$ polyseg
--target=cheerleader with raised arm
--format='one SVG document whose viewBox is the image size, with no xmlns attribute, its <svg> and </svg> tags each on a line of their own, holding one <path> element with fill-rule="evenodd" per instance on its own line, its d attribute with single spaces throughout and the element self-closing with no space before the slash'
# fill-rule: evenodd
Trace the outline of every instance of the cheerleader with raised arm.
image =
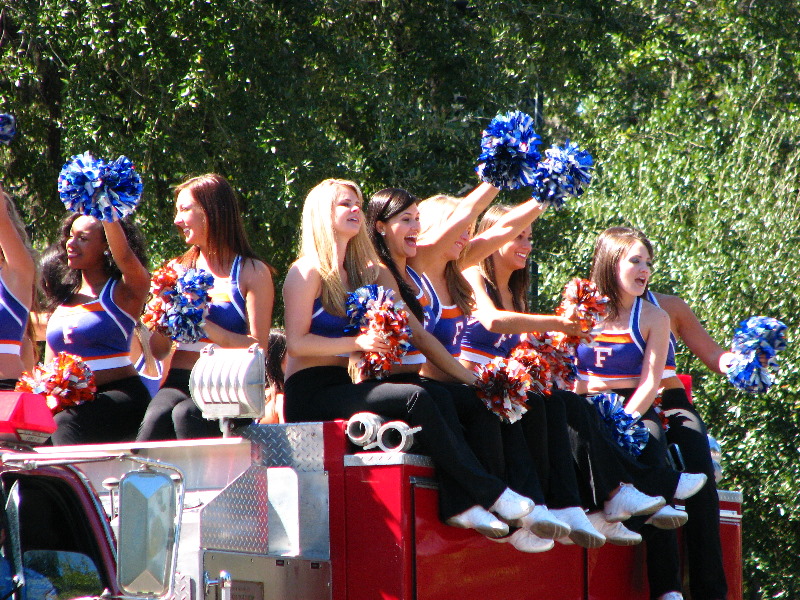
<svg viewBox="0 0 800 600">
<path fill-rule="evenodd" d="M 283 288 L 288 359 L 284 392 L 284 411 L 287 422 L 345 419 L 360 411 L 370 411 L 420 427 L 419 438 L 423 450 L 432 457 L 440 483 L 440 516 L 443 521 L 462 527 L 474 529 L 492 538 L 508 534 L 508 526 L 497 518 L 511 520 L 523 517 L 533 509 L 533 502 L 508 488 L 502 479 L 487 473 L 464 439 L 452 401 L 444 394 L 436 398 L 419 386 L 369 380 L 354 384 L 347 372 L 348 356 L 355 351 L 387 352 L 390 346 L 376 333 L 345 332 L 350 322 L 344 313 L 347 293 L 365 285 L 380 282 L 379 262 L 365 231 L 361 189 L 352 181 L 327 179 L 308 192 L 303 209 L 300 258 L 290 267 Z M 426 351 L 426 338 L 413 314 L 409 319 L 417 343 Z M 464 377 L 465 383 L 474 380 L 460 368 L 452 371 L 453 377 Z"/>
<path fill-rule="evenodd" d="M 213 275 L 215 284 L 208 291 L 211 301 L 203 327 L 204 337 L 196 342 L 178 342 L 173 353 L 168 374 L 149 407 L 139 430 L 137 440 L 187 439 L 222 436 L 218 422 L 204 419 L 189 395 L 189 381 L 191 370 L 198 358 L 200 350 L 210 342 L 226 348 L 246 348 L 257 342 L 266 348 L 269 337 L 274 299 L 271 268 L 256 257 L 247 240 L 235 193 L 226 179 L 218 174 L 207 174 L 189 179 L 175 188 L 176 215 L 174 221 L 190 248 L 173 261 L 182 268 L 202 270 Z M 157 358 L 162 358 L 169 349 L 169 338 L 154 332 L 150 340 Z"/>
<path fill-rule="evenodd" d="M 33 341 L 28 334 L 29 315 L 34 298 L 34 291 L 37 271 L 35 258 L 27 235 L 11 198 L 0 185 L 0 390 L 13 390 L 22 372 L 30 368 L 31 364 L 24 364 L 23 358 L 26 353 L 32 354 Z M 27 363 L 34 362 L 31 357 Z"/>
</svg>

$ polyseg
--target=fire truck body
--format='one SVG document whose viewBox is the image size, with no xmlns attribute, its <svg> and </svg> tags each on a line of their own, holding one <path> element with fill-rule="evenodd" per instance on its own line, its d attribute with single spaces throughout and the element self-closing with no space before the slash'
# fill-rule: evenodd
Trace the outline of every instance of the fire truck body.
<svg viewBox="0 0 800 600">
<path fill-rule="evenodd" d="M 175 600 L 372 600 L 383 598 L 427 600 L 500 598 L 578 600 L 648 599 L 643 546 L 621 547 L 606 545 L 594 551 L 558 544 L 551 552 L 524 555 L 506 544 L 489 540 L 473 532 L 445 526 L 438 520 L 438 491 L 429 458 L 409 453 L 355 452 L 345 436 L 343 422 L 255 425 L 242 429 L 240 438 L 46 449 L 47 455 L 79 460 L 85 455 L 127 455 L 177 466 L 185 475 L 186 491 L 174 593 Z M 721 491 L 723 542 L 731 600 L 741 600 L 741 495 Z M 119 461 L 84 462 L 79 467 L 99 493 L 105 510 L 114 517 L 114 492 L 103 487 L 124 475 L 126 466 Z"/>
</svg>

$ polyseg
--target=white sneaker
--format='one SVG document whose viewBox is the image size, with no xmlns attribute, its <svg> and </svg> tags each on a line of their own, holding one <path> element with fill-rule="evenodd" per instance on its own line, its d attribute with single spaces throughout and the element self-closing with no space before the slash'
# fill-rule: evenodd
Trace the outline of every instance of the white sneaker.
<svg viewBox="0 0 800 600">
<path fill-rule="evenodd" d="M 684 596 L 679 592 L 675 591 L 671 591 L 659 596 L 657 600 L 684 600 Z"/>
<path fill-rule="evenodd" d="M 498 519 L 479 505 L 476 505 L 463 512 L 448 519 L 445 524 L 455 527 L 467 529 L 473 529 L 487 537 L 492 538 L 497 538 L 505 536 L 509 533 L 508 525 Z"/>
<path fill-rule="evenodd" d="M 681 473 L 674 496 L 675 499 L 682 500 L 689 498 L 701 490 L 707 480 L 707 476 L 702 473 Z"/>
<path fill-rule="evenodd" d="M 588 519 L 598 532 L 605 536 L 607 542 L 616 545 L 626 546 L 638 544 L 642 542 L 641 535 L 628 529 L 620 522 L 608 522 L 601 511 L 588 514 Z"/>
<path fill-rule="evenodd" d="M 534 501 L 513 491 L 507 487 L 490 508 L 490 511 L 497 514 L 502 520 L 512 521 L 523 517 L 528 514 L 534 509 L 535 505 Z"/>
<path fill-rule="evenodd" d="M 570 525 L 554 516 L 554 515 L 545 505 L 536 505 L 530 513 L 515 521 L 515 524 L 530 531 L 538 537 L 552 540 L 569 535 L 571 531 Z"/>
<path fill-rule="evenodd" d="M 678 509 L 670 505 L 666 505 L 650 517 L 645 523 L 656 527 L 660 529 L 675 529 L 685 524 L 688 520 L 688 514 L 683 510 Z"/>
<path fill-rule="evenodd" d="M 531 553 L 536 553 L 548 551 L 554 547 L 553 540 L 540 538 L 526 529 L 520 528 L 509 536 L 492 540 L 498 542 L 511 544 L 516 549 L 522 552 Z"/>
<path fill-rule="evenodd" d="M 597 548 L 603 545 L 606 541 L 605 536 L 596 529 L 587 517 L 583 509 L 579 507 L 569 507 L 560 509 L 551 509 L 550 511 L 555 517 L 569 525 L 571 531 L 568 536 L 568 539 L 580 546 L 588 549 Z"/>
<path fill-rule="evenodd" d="M 610 522 L 618 522 L 626 520 L 632 516 L 639 515 L 651 514 L 663 507 L 666 503 L 665 499 L 660 496 L 649 496 L 636 489 L 633 485 L 621 482 L 620 489 L 615 496 L 608 500 L 604 504 L 604 511 L 606 520 Z"/>
</svg>

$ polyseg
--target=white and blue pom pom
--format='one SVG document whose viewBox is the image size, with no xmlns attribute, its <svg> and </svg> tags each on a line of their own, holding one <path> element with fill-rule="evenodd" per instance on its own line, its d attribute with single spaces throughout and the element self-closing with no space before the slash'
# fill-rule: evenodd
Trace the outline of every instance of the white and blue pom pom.
<svg viewBox="0 0 800 600">
<path fill-rule="evenodd" d="M 214 286 L 214 278 L 212 274 L 202 269 L 188 269 L 180 274 L 176 282 L 175 290 L 167 293 L 169 298 L 163 319 L 170 338 L 178 342 L 189 343 L 197 342 L 205 337 L 205 333 L 202 328 L 202 323 L 210 298 L 207 290 Z"/>
<path fill-rule="evenodd" d="M 588 151 L 580 150 L 577 144 L 568 140 L 563 147 L 554 146 L 545 151 L 545 157 L 537 166 L 537 181 L 533 186 L 540 202 L 546 203 L 555 208 L 562 208 L 567 197 L 579 197 L 591 181 L 591 170 L 593 166 L 593 160 Z"/>
<path fill-rule="evenodd" d="M 595 406 L 603 420 L 609 428 L 617 444 L 634 456 L 639 456 L 649 439 L 649 432 L 646 426 L 638 418 L 624 411 L 624 398 L 614 393 L 606 393 L 593 396 L 587 399 Z"/>
<path fill-rule="evenodd" d="M 497 115 L 483 132 L 481 143 L 481 152 L 476 170 L 481 180 L 487 182 L 500 189 L 517 189 L 524 186 L 531 186 L 537 183 L 536 169 L 541 156 L 537 149 L 541 141 L 533 126 L 534 122 L 530 116 L 520 111 L 514 111 L 503 115 Z"/>
<path fill-rule="evenodd" d="M 786 348 L 785 330 L 787 326 L 775 318 L 755 316 L 741 322 L 734 334 L 731 351 L 735 355 L 727 370 L 727 375 L 731 383 L 737 388 L 752 393 L 764 393 L 774 384 L 774 378 L 779 369 L 777 354 Z M 762 357 L 766 359 L 766 366 L 761 361 Z"/>
<path fill-rule="evenodd" d="M 8 145 L 12 141 L 16 134 L 16 121 L 13 115 L 5 113 L 0 115 L 0 143 Z"/>
<path fill-rule="evenodd" d="M 368 284 L 357 289 L 349 294 L 346 301 L 346 315 L 350 319 L 350 323 L 345 327 L 343 333 L 348 335 L 360 332 L 362 325 L 366 325 L 366 313 L 369 308 L 369 303 L 378 299 L 383 289 L 383 288 L 375 284 Z"/>
<path fill-rule="evenodd" d="M 59 196 L 68 210 L 109 222 L 120 219 L 132 213 L 140 201 L 143 188 L 140 177 L 130 160 L 123 156 L 110 163 L 95 158 L 87 152 L 81 155 L 75 155 L 63 166 L 58 179 Z"/>
</svg>

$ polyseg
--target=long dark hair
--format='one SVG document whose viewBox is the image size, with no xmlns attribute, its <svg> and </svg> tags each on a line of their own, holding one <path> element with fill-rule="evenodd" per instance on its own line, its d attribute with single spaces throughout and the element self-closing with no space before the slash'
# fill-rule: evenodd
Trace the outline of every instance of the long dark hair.
<svg viewBox="0 0 800 600">
<path fill-rule="evenodd" d="M 655 257 L 652 245 L 649 239 L 639 230 L 627 227 L 613 227 L 607 229 L 599 235 L 595 245 L 590 275 L 591 280 L 597 285 L 599 292 L 608 297 L 609 318 L 615 318 L 619 313 L 620 295 L 617 268 L 624 255 L 637 241 L 643 244 L 650 255 L 651 261 Z"/>
<path fill-rule="evenodd" d="M 513 310 L 517 312 L 528 312 L 527 292 L 530 286 L 529 271 L 526 264 L 525 268 L 514 270 L 510 276 L 508 286 L 512 296 Z M 487 292 L 497 308 L 505 310 L 497 284 L 494 257 L 494 253 L 480 262 L 479 267 L 481 274 L 488 285 Z M 481 233 L 494 225 L 505 214 L 512 209 L 507 205 L 497 204 L 489 208 L 484 214 L 477 228 L 477 233 Z"/>
<path fill-rule="evenodd" d="M 377 230 L 377 223 L 387 221 L 418 202 L 418 198 L 402 188 L 386 188 L 374 194 L 369 202 L 366 212 L 366 218 L 367 230 L 371 241 L 381 261 L 390 271 L 396 281 L 400 295 L 408 308 L 418 320 L 423 321 L 424 312 L 422 307 L 411 287 L 400 272 L 392 257 L 384 238 Z"/>
<path fill-rule="evenodd" d="M 207 231 L 208 254 L 217 258 L 224 263 L 239 255 L 246 259 L 260 260 L 252 250 L 246 235 L 236 194 L 226 178 L 218 174 L 210 173 L 190 178 L 174 188 L 174 199 L 184 190 L 189 190 L 193 198 L 201 207 L 206 217 Z M 179 263 L 189 267 L 194 267 L 200 254 L 199 247 L 193 246 L 177 259 Z"/>
<path fill-rule="evenodd" d="M 67 264 L 66 243 L 70 236 L 71 228 L 75 220 L 83 215 L 74 213 L 66 216 L 62 221 L 59 231 L 58 241 L 50 245 L 41 256 L 41 277 L 46 309 L 51 312 L 59 305 L 68 302 L 72 295 L 79 290 L 81 282 L 81 270 L 70 269 Z M 146 268 L 148 261 L 144 236 L 129 216 L 119 221 L 131 250 Z M 111 279 L 119 280 L 122 274 L 110 253 L 103 255 L 103 265 L 105 274 Z M 105 230 L 101 227 L 102 234 L 105 240 Z"/>
<path fill-rule="evenodd" d="M 270 330 L 268 346 L 266 357 L 266 386 L 272 388 L 278 393 L 283 393 L 284 389 L 284 372 L 282 366 L 282 362 L 286 354 L 286 338 L 283 330 L 275 328 Z"/>
</svg>

